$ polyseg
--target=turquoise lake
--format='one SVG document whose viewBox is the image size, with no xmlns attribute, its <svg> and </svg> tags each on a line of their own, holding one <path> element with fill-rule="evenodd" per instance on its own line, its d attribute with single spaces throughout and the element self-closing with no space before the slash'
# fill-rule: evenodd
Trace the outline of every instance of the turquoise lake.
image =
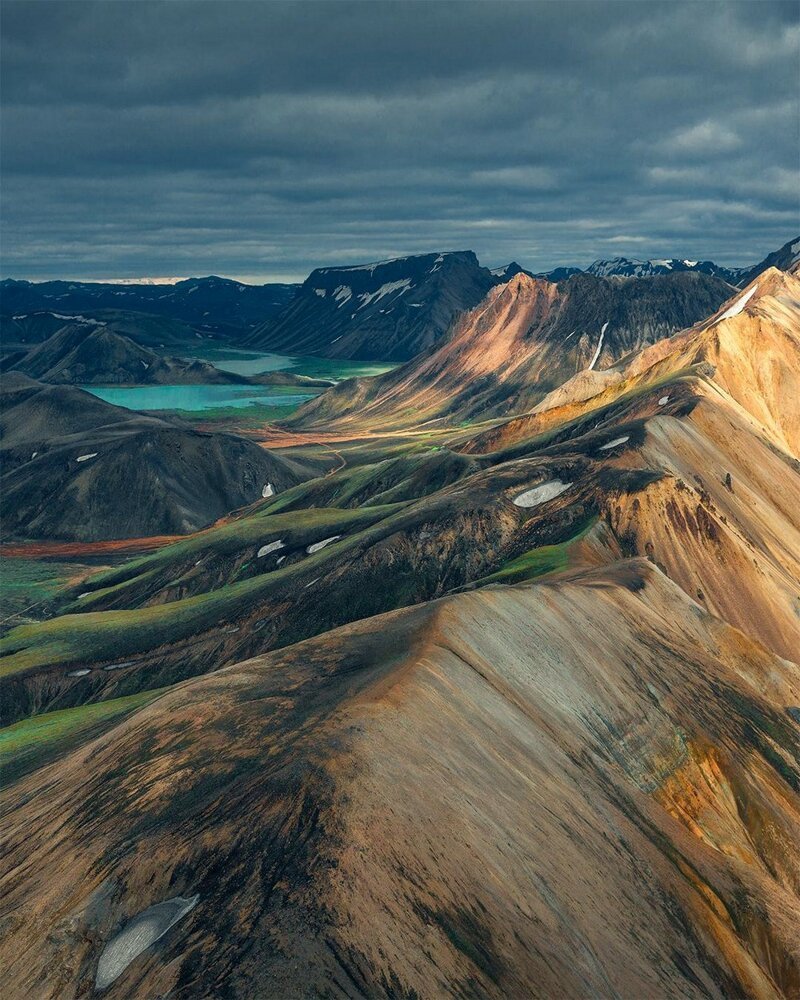
<svg viewBox="0 0 800 1000">
<path fill-rule="evenodd" d="M 274 406 L 294 407 L 313 397 L 317 393 L 277 393 L 269 387 L 253 387 L 237 385 L 159 385 L 155 386 L 114 386 L 110 387 L 82 386 L 85 390 L 112 404 L 136 410 L 176 410 L 199 411 L 219 407 L 245 407 L 253 403 Z"/>
<path fill-rule="evenodd" d="M 246 407 L 252 403 L 293 409 L 319 393 L 263 386 L 216 385 L 99 386 L 80 386 L 85 390 L 110 403 L 136 410 L 183 410 L 197 412 L 218 407 Z M 391 363 L 347 361 L 246 351 L 233 348 L 212 346 L 184 356 L 210 362 L 219 369 L 246 376 L 291 369 L 294 373 L 338 381 L 348 377 L 377 375 L 396 367 Z"/>
</svg>

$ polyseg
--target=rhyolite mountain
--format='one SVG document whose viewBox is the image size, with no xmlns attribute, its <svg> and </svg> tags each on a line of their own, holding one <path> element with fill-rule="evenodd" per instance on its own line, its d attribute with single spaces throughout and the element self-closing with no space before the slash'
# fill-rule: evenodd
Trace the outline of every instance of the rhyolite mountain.
<svg viewBox="0 0 800 1000">
<path fill-rule="evenodd" d="M 371 379 L 347 380 L 304 406 L 290 420 L 294 426 L 321 426 L 333 420 L 375 421 L 375 426 L 398 422 L 408 427 L 432 419 L 471 419 L 493 417 L 529 408 L 570 377 L 583 369 L 605 368 L 628 353 L 705 319 L 728 299 L 733 289 L 722 279 L 699 272 L 686 271 L 641 278 L 603 278 L 579 272 L 557 283 L 519 273 L 511 281 L 494 287 L 477 307 L 461 316 L 449 336 L 439 347 L 384 375 Z"/>
<path fill-rule="evenodd" d="M 291 302 L 281 313 L 255 330 L 245 343 L 267 350 L 345 359 L 393 361 L 407 360 L 441 340 L 456 315 L 478 303 L 497 280 L 487 268 L 481 267 L 473 251 L 426 254 L 349 267 L 326 267 L 312 271 Z"/>
<path fill-rule="evenodd" d="M 298 285 L 282 283 L 253 285 L 215 276 L 184 279 L 171 284 L 106 283 L 58 280 L 41 282 L 7 279 L 0 282 L 0 311 L 5 319 L 25 319 L 33 313 L 52 312 L 64 317 L 78 314 L 106 320 L 106 310 L 149 314 L 180 321 L 208 334 L 237 338 L 284 308 L 296 292 Z"/>
<path fill-rule="evenodd" d="M 1 749 L 11 760 L 4 797 L 0 952 L 8 995 L 46 1000 L 252 998 L 581 997 L 786 1000 L 800 989 L 800 618 L 800 482 L 796 452 L 800 436 L 800 282 L 771 268 L 708 319 L 598 372 L 594 387 L 569 379 L 536 414 L 513 415 L 488 430 L 449 424 L 439 433 L 369 442 L 337 443 L 348 460 L 336 472 L 296 487 L 236 519 L 76 585 L 64 598 L 66 614 L 12 630 L 2 639 L 5 717 L 18 723 Z M 508 288 L 548 291 L 519 274 Z"/>
<path fill-rule="evenodd" d="M 254 443 L 232 435 L 198 431 L 181 424 L 111 405 L 71 385 L 46 385 L 15 372 L 0 376 L 0 450 L 5 536 L 89 541 L 163 534 L 182 534 L 201 528 L 231 511 L 260 499 L 268 485 L 276 494 L 316 473 L 306 464 L 278 457 Z"/>
</svg>

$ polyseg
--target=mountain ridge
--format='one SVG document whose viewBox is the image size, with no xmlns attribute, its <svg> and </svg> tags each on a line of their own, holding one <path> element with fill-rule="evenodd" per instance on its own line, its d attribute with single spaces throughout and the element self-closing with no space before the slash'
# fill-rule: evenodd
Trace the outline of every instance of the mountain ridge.
<svg viewBox="0 0 800 1000">
<path fill-rule="evenodd" d="M 406 360 L 441 340 L 457 313 L 477 303 L 496 281 L 489 270 L 480 266 L 473 251 L 452 251 L 440 253 L 431 253 L 354 266 L 318 268 L 306 279 L 292 302 L 281 314 L 256 329 L 246 342 L 250 346 L 270 350 L 322 355 L 327 357 L 381 361 Z"/>
</svg>

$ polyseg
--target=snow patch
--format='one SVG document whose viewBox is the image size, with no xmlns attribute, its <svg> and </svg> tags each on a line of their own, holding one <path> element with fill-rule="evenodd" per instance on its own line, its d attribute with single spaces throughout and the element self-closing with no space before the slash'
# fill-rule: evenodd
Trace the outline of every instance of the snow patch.
<svg viewBox="0 0 800 1000">
<path fill-rule="evenodd" d="M 275 492 L 274 486 L 269 482 L 264 485 L 262 489 L 262 498 L 267 498 L 273 496 Z"/>
<path fill-rule="evenodd" d="M 87 675 L 91 672 L 89 668 L 83 668 L 68 672 L 67 677 L 79 677 Z"/>
<path fill-rule="evenodd" d="M 189 898 L 175 897 L 147 908 L 132 918 L 119 933 L 110 940 L 103 950 L 98 961 L 95 983 L 97 989 L 105 989 L 119 977 L 135 958 L 161 938 L 166 932 L 194 908 L 200 897 L 196 895 Z"/>
<path fill-rule="evenodd" d="M 317 296 L 323 298 L 325 298 L 327 293 L 326 289 L 315 288 L 314 291 Z"/>
<path fill-rule="evenodd" d="M 335 290 L 333 296 L 334 299 L 338 304 L 337 308 L 341 308 L 352 296 L 352 291 L 350 287 L 346 285 L 340 285 Z"/>
<path fill-rule="evenodd" d="M 397 292 L 401 295 L 411 287 L 411 279 L 408 278 L 400 280 L 386 283 L 374 292 L 370 293 L 364 293 L 358 296 L 362 304 L 357 308 L 361 309 L 372 303 L 377 301 L 386 296 Z"/>
<path fill-rule="evenodd" d="M 599 450 L 609 450 L 621 444 L 623 444 L 629 440 L 629 435 L 619 437 L 601 446 L 600 446 Z"/>
<path fill-rule="evenodd" d="M 335 535 L 337 536 L 332 536 L 307 546 L 306 550 L 307 554 L 312 554 L 320 550 L 341 537 L 341 535 Z"/>
<path fill-rule="evenodd" d="M 98 453 L 88 453 L 77 457 L 76 461 L 80 463 L 97 457 Z"/>
<path fill-rule="evenodd" d="M 664 396 L 660 397 L 658 401 L 658 405 L 661 406 L 666 405 L 666 403 L 668 403 L 670 398 L 668 394 Z"/>
<path fill-rule="evenodd" d="M 537 486 L 524 492 L 514 499 L 513 503 L 517 506 L 525 508 L 532 508 L 555 498 L 567 490 L 573 484 L 569 483 L 564 483 L 560 480 L 556 479 Z"/>
<path fill-rule="evenodd" d="M 734 317 L 743 311 L 748 301 L 752 298 L 758 287 L 758 283 L 756 283 L 718 318 L 717 322 Z"/>
<path fill-rule="evenodd" d="M 75 322 L 96 326 L 103 327 L 107 325 L 105 321 L 99 321 L 95 319 L 86 317 L 82 315 L 71 315 L 59 314 L 55 312 L 48 313 L 55 318 Z"/>
<path fill-rule="evenodd" d="M 596 363 L 599 358 L 603 344 L 605 332 L 610 322 L 606 321 L 602 327 L 598 344 L 595 353 L 589 366 L 588 370 L 593 370 Z"/>
<path fill-rule="evenodd" d="M 284 543 L 281 539 L 273 542 L 266 544 L 259 549 L 257 553 L 257 558 L 263 557 L 284 547 Z"/>
</svg>

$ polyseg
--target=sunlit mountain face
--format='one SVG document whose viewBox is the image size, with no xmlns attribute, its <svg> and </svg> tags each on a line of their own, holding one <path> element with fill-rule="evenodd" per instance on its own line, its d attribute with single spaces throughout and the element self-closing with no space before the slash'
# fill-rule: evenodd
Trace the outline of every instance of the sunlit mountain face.
<svg viewBox="0 0 800 1000">
<path fill-rule="evenodd" d="M 0 40 L 3 206 L 0 293 L 0 963 L 3 1000 L 800 1000 L 800 205 L 797 201 L 799 10 L 783 0 L 407 3 L 130 3 L 4 1 Z"/>
</svg>

